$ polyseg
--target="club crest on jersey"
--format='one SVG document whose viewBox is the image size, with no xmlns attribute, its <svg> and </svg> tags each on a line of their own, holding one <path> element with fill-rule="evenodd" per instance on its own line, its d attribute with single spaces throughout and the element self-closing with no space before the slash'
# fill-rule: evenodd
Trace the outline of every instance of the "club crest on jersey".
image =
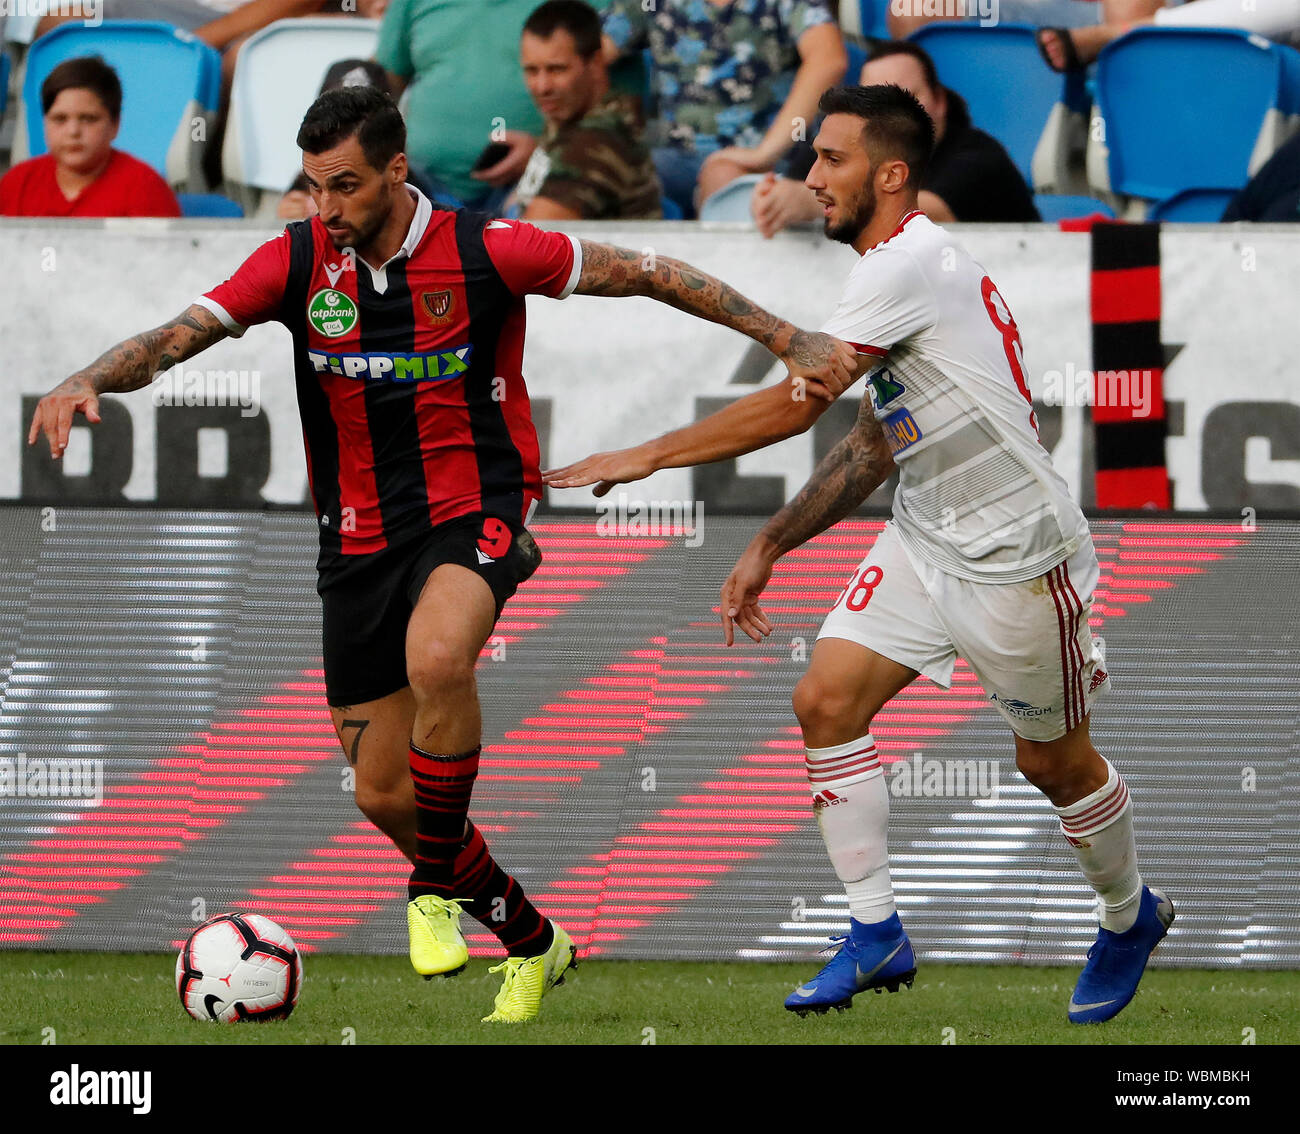
<svg viewBox="0 0 1300 1134">
<path fill-rule="evenodd" d="M 916 443 L 922 436 L 921 430 L 908 410 L 904 407 L 880 422 L 892 454 L 896 455 Z"/>
<path fill-rule="evenodd" d="M 345 377 L 375 382 L 394 382 L 399 383 L 440 381 L 467 373 L 472 352 L 472 343 L 445 350 L 412 354 L 394 354 L 375 352 L 347 353 L 340 352 L 335 354 L 309 350 L 306 355 L 317 373 L 331 373 Z"/>
<path fill-rule="evenodd" d="M 355 327 L 358 320 L 358 310 L 353 300 L 342 292 L 328 288 L 317 291 L 308 302 L 308 318 L 311 325 L 318 333 L 331 338 L 345 336 Z"/>
<path fill-rule="evenodd" d="M 436 325 L 449 320 L 453 306 L 453 294 L 451 289 L 422 293 L 422 302 L 425 312 Z"/>
</svg>

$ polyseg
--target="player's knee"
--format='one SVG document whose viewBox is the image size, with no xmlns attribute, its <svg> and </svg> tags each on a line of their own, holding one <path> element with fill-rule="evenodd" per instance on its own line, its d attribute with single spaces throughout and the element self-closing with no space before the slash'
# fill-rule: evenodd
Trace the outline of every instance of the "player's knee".
<svg viewBox="0 0 1300 1134">
<path fill-rule="evenodd" d="M 401 832 L 414 821 L 414 796 L 410 793 L 358 780 L 355 795 L 357 806 L 370 822 L 380 830 L 392 837 Z"/>
<path fill-rule="evenodd" d="M 849 690 L 823 680 L 810 671 L 804 675 L 795 686 L 792 700 L 795 714 L 805 734 L 820 734 L 829 730 L 839 732 L 847 730 L 854 736 L 860 735 L 870 727 L 870 715 L 865 713 L 860 700 Z"/>
<path fill-rule="evenodd" d="M 1073 771 L 1054 746 L 1048 743 L 1026 741 L 1022 739 L 1017 741 L 1016 766 L 1027 781 L 1050 797 L 1055 795 L 1067 786 Z"/>
<path fill-rule="evenodd" d="M 440 641 L 422 643 L 418 648 L 408 652 L 407 665 L 408 680 L 418 701 L 458 699 L 471 694 L 474 687 L 474 660 L 464 657 Z"/>
</svg>

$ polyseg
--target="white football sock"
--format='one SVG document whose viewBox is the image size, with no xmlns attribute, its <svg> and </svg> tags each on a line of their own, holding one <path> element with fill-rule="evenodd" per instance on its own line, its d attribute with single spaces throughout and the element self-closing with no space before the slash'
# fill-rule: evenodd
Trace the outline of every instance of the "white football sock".
<svg viewBox="0 0 1300 1134">
<path fill-rule="evenodd" d="M 1100 925 L 1114 932 L 1123 932 L 1132 927 L 1139 911 L 1142 883 L 1137 867 L 1131 804 L 1126 786 L 1116 770 L 1106 761 L 1108 776 L 1104 786 L 1070 806 L 1054 808 L 1060 817 L 1062 832 L 1074 851 L 1084 874 L 1100 897 Z"/>
<path fill-rule="evenodd" d="M 808 774 L 815 812 L 833 866 L 846 891 L 852 917 L 862 924 L 876 924 L 889 918 L 896 910 L 888 866 L 887 836 L 888 820 L 888 790 L 872 737 L 868 735 L 830 748 L 806 748 Z"/>
</svg>

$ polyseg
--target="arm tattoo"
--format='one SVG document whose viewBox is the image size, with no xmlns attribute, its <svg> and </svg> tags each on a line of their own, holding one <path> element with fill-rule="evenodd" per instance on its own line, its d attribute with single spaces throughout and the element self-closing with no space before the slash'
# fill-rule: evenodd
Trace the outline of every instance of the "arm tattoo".
<svg viewBox="0 0 1300 1134">
<path fill-rule="evenodd" d="M 765 525 L 763 534 L 784 553 L 802 544 L 847 516 L 881 485 L 895 466 L 882 429 L 875 417 L 869 395 L 864 395 L 858 418 L 852 431 L 827 454 L 799 493 Z"/>
<path fill-rule="evenodd" d="M 159 327 L 139 334 L 116 345 L 85 368 L 69 378 L 67 382 L 82 385 L 97 395 L 108 392 L 127 392 L 148 385 L 157 373 L 189 358 L 224 338 L 228 333 L 219 320 L 206 309 L 193 305 L 180 315 Z"/>
<path fill-rule="evenodd" d="M 769 313 L 721 281 L 677 260 L 646 254 L 644 264 L 642 254 L 630 249 L 582 240 L 583 263 L 576 290 L 579 294 L 605 296 L 647 296 L 703 319 L 729 327 L 754 339 L 776 354 L 783 355 L 801 333 L 791 324 Z"/>
</svg>

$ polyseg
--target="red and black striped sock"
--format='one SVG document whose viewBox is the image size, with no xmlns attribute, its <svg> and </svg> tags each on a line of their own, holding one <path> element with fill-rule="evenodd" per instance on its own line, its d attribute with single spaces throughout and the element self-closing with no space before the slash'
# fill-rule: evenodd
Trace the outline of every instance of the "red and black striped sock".
<svg viewBox="0 0 1300 1134">
<path fill-rule="evenodd" d="M 455 860 L 455 897 L 461 901 L 462 907 L 499 938 L 509 956 L 534 956 L 543 954 L 553 943 L 553 932 L 548 920 L 544 919 L 528 899 L 517 882 L 503 871 L 491 856 L 483 836 L 473 824 L 467 822 L 467 830 Z"/>
<path fill-rule="evenodd" d="M 416 805 L 416 856 L 408 887 L 409 899 L 429 893 L 446 899 L 460 897 L 453 890 L 456 858 L 461 849 L 470 800 L 479 765 L 481 745 L 466 753 L 447 755 L 428 753 L 411 744 L 410 749 L 410 769 Z"/>
</svg>

